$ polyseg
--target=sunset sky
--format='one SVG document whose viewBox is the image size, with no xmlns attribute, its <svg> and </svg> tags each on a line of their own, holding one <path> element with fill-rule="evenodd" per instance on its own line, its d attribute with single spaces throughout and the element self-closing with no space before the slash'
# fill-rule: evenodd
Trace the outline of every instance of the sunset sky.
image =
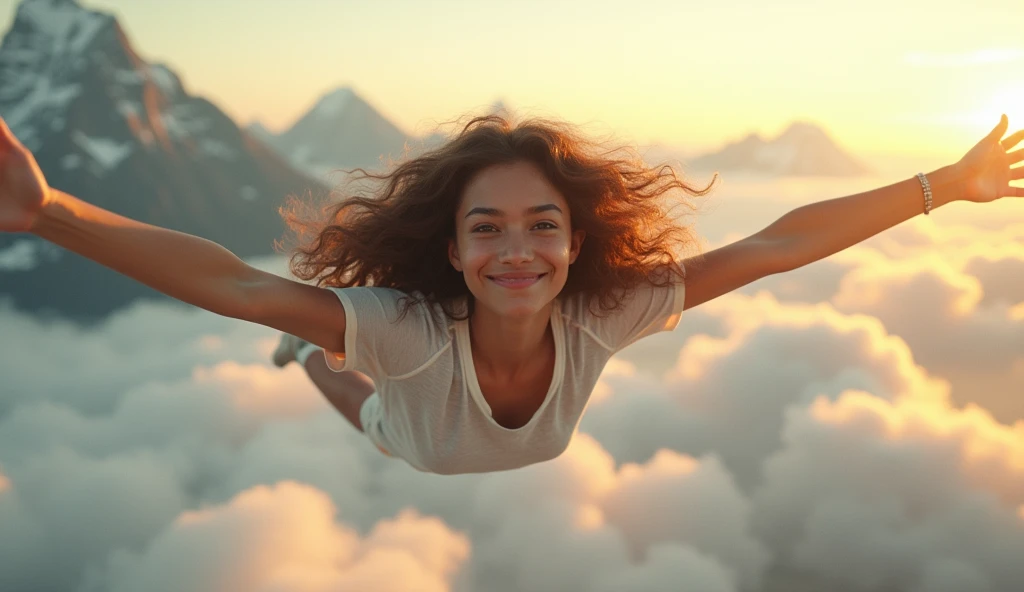
<svg viewBox="0 0 1024 592">
<path fill-rule="evenodd" d="M 1024 22 L 1024 1 L 1000 0 L 938 4 L 921 0 L 844 3 L 789 0 L 767 3 L 732 0 L 698 3 L 661 0 L 614 2 L 587 0 L 510 1 L 312 0 L 96 0 L 82 3 L 91 8 L 115 12 L 143 59 L 166 63 L 181 75 L 188 91 L 211 99 L 243 125 L 257 118 L 274 131 L 288 126 L 325 91 L 349 83 L 386 116 L 410 133 L 424 133 L 434 125 L 502 99 L 515 108 L 595 125 L 642 143 L 657 143 L 700 151 L 756 131 L 771 137 L 797 118 L 821 124 L 844 146 L 856 152 L 960 156 L 1006 113 L 1013 129 L 1024 124 L 1024 46 L 1018 23 Z M 0 24 L 9 28 L 17 2 L 0 0 Z"/>
<path fill-rule="evenodd" d="M 812 264 L 761 279 L 685 311 L 678 326 L 625 347 L 604 368 L 568 449 L 557 458 L 520 469 L 453 476 L 424 473 L 382 452 L 340 416 L 299 364 L 273 365 L 278 330 L 166 300 L 138 300 L 94 324 L 22 311 L 0 298 L 0 590 L 75 590 L 81 592 L 287 590 L 631 592 L 685 589 L 699 592 L 865 591 L 998 592 L 1022 589 L 1024 542 L 1024 200 L 1008 198 L 985 204 L 957 202 L 915 217 Z M 707 251 L 753 234 L 801 205 L 865 191 L 924 170 L 908 162 L 956 160 L 1008 114 L 1011 131 L 1024 128 L 1024 0 L 936 3 L 915 0 L 839 2 L 601 1 L 95 0 L 85 7 L 115 12 L 143 60 L 170 65 L 190 93 L 210 99 L 243 126 L 257 118 L 274 131 L 288 126 L 324 93 L 347 84 L 408 133 L 417 134 L 501 100 L 520 113 L 549 115 L 637 142 L 702 152 L 754 131 L 772 137 L 796 119 L 818 123 L 855 156 L 873 156 L 893 168 L 862 177 L 749 176 L 727 169 L 694 224 Z M 124 190 L 89 169 L 114 203 L 144 206 L 170 181 Z M 92 277 L 45 266 L 76 299 Z M 287 256 L 247 259 L 252 267 L 290 278 Z M 392 344 L 353 316 L 353 339 Z M 849 220 L 823 216 L 814 232 L 847 231 Z M 64 135 L 84 151 L 81 121 L 69 118 Z M 0 0 L 0 31 L 9 28 L 17 2 Z M 196 171 L 212 171 L 218 161 L 196 159 Z M 24 277 L 0 268 L 0 285 Z M 211 198 L 211 210 L 240 194 Z M 30 123 L 54 124 L 48 110 Z M 566 330 L 594 332 L 575 319 Z M 174 122 L 173 110 L 152 117 Z"/>
</svg>

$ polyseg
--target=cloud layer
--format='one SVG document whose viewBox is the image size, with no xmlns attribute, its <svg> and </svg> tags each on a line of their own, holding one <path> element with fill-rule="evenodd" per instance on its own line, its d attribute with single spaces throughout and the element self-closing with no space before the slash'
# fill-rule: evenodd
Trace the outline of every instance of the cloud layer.
<svg viewBox="0 0 1024 592">
<path fill-rule="evenodd" d="M 1024 268 L 1024 229 L 951 224 L 915 220 L 828 260 L 766 280 L 687 312 L 678 330 L 638 342 L 608 365 L 573 444 L 559 459 L 517 471 L 448 477 L 424 474 L 381 455 L 322 399 L 298 367 L 270 367 L 275 332 L 193 309 L 145 302 L 123 311 L 97 329 L 29 318 L 0 307 L 0 550 L 0 589 L 71 590 L 378 590 L 497 591 L 529 590 L 876 591 L 1014 591 L 1024 575 L 1024 341 L 1024 285 L 1013 277 Z"/>
</svg>

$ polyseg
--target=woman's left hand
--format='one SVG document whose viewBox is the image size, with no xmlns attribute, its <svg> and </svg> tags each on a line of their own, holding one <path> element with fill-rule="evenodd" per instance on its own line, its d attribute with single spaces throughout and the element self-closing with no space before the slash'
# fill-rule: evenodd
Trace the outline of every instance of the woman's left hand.
<svg viewBox="0 0 1024 592">
<path fill-rule="evenodd" d="M 1024 160 L 1024 148 L 1008 152 L 1024 139 L 1024 130 L 1019 131 L 1005 139 L 1001 139 L 1008 126 L 1007 116 L 1003 115 L 995 129 L 970 150 L 956 165 L 963 179 L 961 200 L 981 203 L 990 202 L 1003 197 L 1024 197 L 1024 188 L 1010 185 L 1010 181 L 1024 179 L 1024 166 L 1010 168 L 1011 164 Z"/>
</svg>

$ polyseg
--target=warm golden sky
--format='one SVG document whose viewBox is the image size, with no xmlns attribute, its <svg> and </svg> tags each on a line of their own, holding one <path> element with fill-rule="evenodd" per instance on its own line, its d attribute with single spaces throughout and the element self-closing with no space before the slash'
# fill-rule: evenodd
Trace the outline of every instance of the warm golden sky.
<svg viewBox="0 0 1024 592">
<path fill-rule="evenodd" d="M 798 117 L 824 125 L 842 145 L 859 152 L 959 156 L 1008 113 L 1012 130 L 1024 125 L 1024 1 L 987 0 L 940 3 L 921 0 L 838 2 L 811 0 L 684 2 L 676 0 L 431 0 L 87 0 L 86 6 L 116 12 L 134 45 L 146 60 L 166 62 L 182 76 L 188 90 L 211 99 L 244 125 L 257 117 L 273 130 L 287 126 L 323 92 L 348 83 L 398 125 L 414 133 L 502 98 L 516 108 L 594 125 L 641 143 L 657 142 L 701 150 L 756 130 L 772 136 Z M 0 27 L 8 28 L 17 2 L 0 0 Z"/>
</svg>

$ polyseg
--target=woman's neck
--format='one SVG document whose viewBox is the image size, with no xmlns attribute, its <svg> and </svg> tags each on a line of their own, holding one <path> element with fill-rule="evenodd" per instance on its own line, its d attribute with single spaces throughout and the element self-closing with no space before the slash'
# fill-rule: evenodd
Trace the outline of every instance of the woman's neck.
<svg viewBox="0 0 1024 592">
<path fill-rule="evenodd" d="M 528 372 L 549 350 L 549 345 L 552 341 L 550 323 L 552 302 L 534 316 L 510 318 L 498 315 L 476 304 L 469 321 L 470 337 L 474 365 L 478 374 L 483 373 L 500 380 L 513 380 L 523 372 Z"/>
</svg>

